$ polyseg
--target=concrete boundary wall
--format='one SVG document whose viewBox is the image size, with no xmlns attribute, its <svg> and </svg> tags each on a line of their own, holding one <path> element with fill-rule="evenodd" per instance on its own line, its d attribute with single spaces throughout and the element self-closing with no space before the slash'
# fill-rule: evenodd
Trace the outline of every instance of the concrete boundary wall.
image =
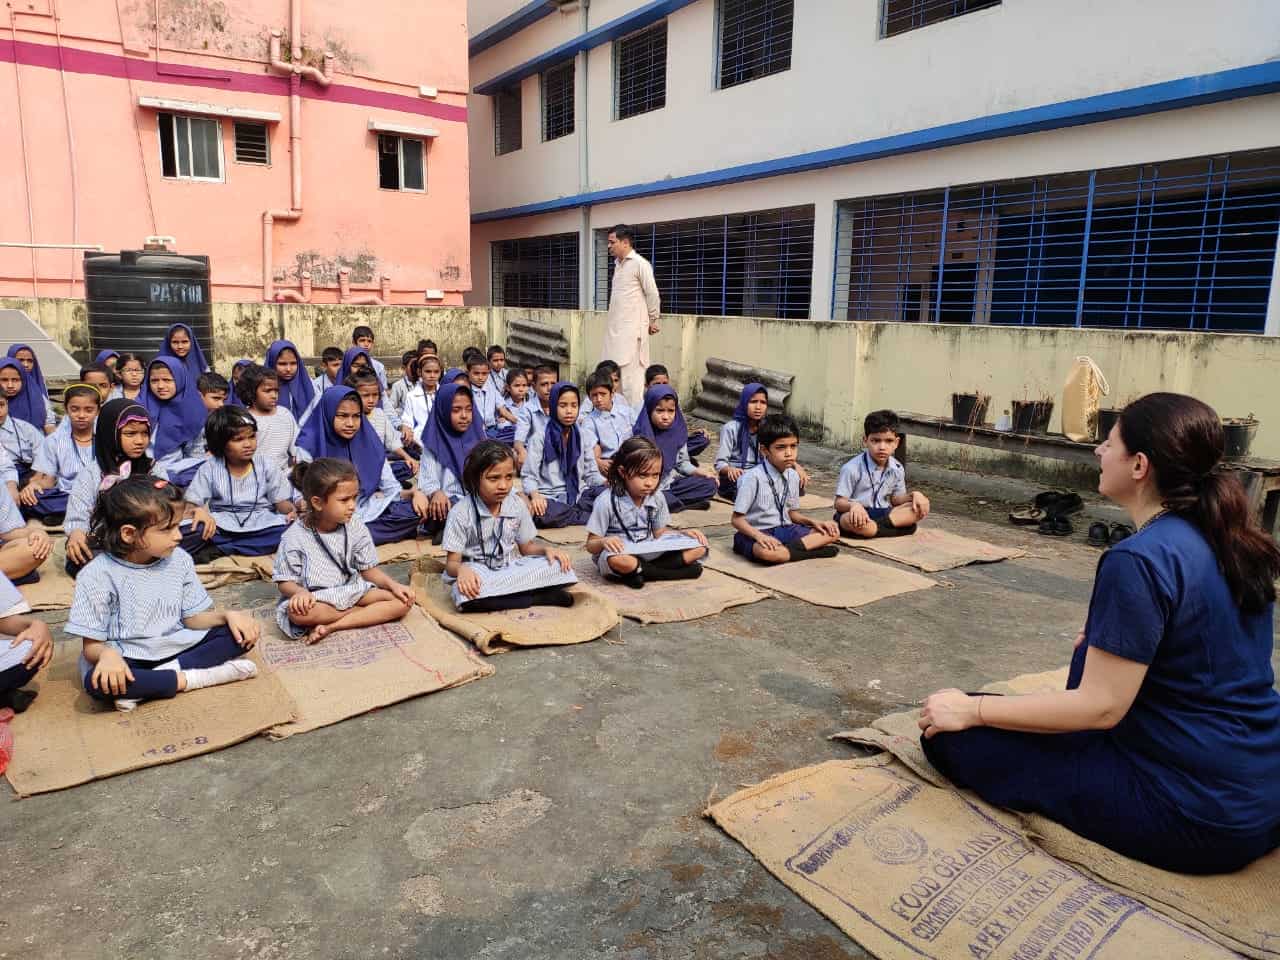
<svg viewBox="0 0 1280 960">
<path fill-rule="evenodd" d="M 1112 385 L 1103 406 L 1120 405 L 1149 391 L 1166 390 L 1188 393 L 1212 404 L 1224 418 L 1255 414 L 1262 420 L 1253 449 L 1257 456 L 1280 458 L 1280 338 L 1246 335 L 1064 328 L 802 321 L 730 317 L 664 316 L 651 343 L 651 358 L 668 366 L 686 404 L 692 404 L 709 356 L 795 373 L 797 382 L 788 407 L 813 438 L 841 447 L 860 443 L 860 420 L 871 409 L 886 407 L 923 414 L 949 415 L 951 392 L 977 390 L 990 394 L 993 418 L 1017 399 L 1051 395 L 1060 409 L 1062 386 L 1076 356 L 1091 355 Z M 570 368 L 561 374 L 581 382 L 600 358 L 605 312 L 487 307 L 354 307 L 327 305 L 214 304 L 214 363 L 224 372 L 240 357 L 262 358 L 270 341 L 281 337 L 293 340 L 305 354 L 315 355 L 328 345 L 348 346 L 352 326 L 366 323 L 375 330 L 378 354 L 393 355 L 415 346 L 420 336 L 435 339 L 446 362 L 458 361 L 465 346 L 505 342 L 508 320 L 522 318 L 560 328 L 570 344 Z M 84 302 L 79 300 L 0 298 L 0 306 L 24 310 L 78 359 L 88 355 L 90 346 Z M 1056 408 L 1051 429 L 1058 430 L 1061 410 Z"/>
</svg>

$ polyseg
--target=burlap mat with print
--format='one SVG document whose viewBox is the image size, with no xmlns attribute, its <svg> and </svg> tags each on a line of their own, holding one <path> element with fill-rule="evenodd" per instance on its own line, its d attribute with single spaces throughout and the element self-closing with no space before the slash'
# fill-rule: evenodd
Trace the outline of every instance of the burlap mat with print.
<svg viewBox="0 0 1280 960">
<path fill-rule="evenodd" d="M 1022 548 L 1001 546 L 951 533 L 933 526 L 921 525 L 914 534 L 908 536 L 866 539 L 842 536 L 841 543 L 930 572 L 937 572 L 976 563 L 992 563 L 1027 555 Z"/>
<path fill-rule="evenodd" d="M 704 564 L 710 568 L 774 591 L 817 605 L 838 608 L 854 608 L 889 597 L 935 586 L 935 581 L 911 572 L 841 554 L 833 558 L 813 559 L 776 565 L 758 564 L 726 549 L 714 549 Z"/>
<path fill-rule="evenodd" d="M 574 568 L 583 584 L 612 602 L 622 616 L 642 623 L 665 623 L 695 620 L 717 614 L 731 607 L 753 603 L 768 598 L 769 594 L 742 581 L 711 569 L 705 569 L 697 580 L 659 581 L 647 583 L 638 591 L 619 582 L 606 580 L 599 572 L 590 554 L 581 553 L 575 556 Z"/>
</svg>

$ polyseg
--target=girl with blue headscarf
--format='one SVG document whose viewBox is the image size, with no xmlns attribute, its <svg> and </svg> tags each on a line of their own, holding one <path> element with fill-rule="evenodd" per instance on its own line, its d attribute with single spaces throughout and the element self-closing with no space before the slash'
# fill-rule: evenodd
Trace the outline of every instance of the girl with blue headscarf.
<svg viewBox="0 0 1280 960">
<path fill-rule="evenodd" d="M 535 524 L 541 528 L 556 528 L 586 523 L 596 498 L 603 489 L 602 485 L 592 486 L 591 482 L 597 475 L 590 460 L 590 450 L 585 448 L 578 423 L 580 393 L 574 384 L 561 381 L 553 386 L 549 399 L 550 416 L 543 431 L 531 433 L 521 474 L 522 485 L 529 500 Z"/>
<path fill-rule="evenodd" d="M 208 413 L 194 381 L 190 380 L 185 364 L 174 356 L 161 356 L 152 361 L 148 368 L 143 397 L 143 404 L 151 418 L 153 427 L 152 454 L 157 463 L 163 467 L 174 486 L 186 487 L 206 457 L 203 434 Z"/>
<path fill-rule="evenodd" d="M 315 385 L 302 367 L 301 356 L 296 346 L 289 340 L 277 340 L 271 344 L 266 353 L 265 366 L 276 371 L 279 388 L 278 405 L 286 409 L 299 421 L 312 406 L 316 394 Z"/>
<path fill-rule="evenodd" d="M 34 350 L 28 344 L 12 344 L 7 352 L 7 357 L 17 363 L 23 372 L 25 379 L 24 391 L 28 397 L 28 402 L 31 406 L 31 422 L 46 433 L 52 432 L 58 422 L 50 398 L 46 382 Z M 41 423 L 34 422 L 37 416 L 41 417 Z M 40 414 L 35 413 L 39 408 Z"/>
<path fill-rule="evenodd" d="M 711 498 L 715 496 L 718 488 L 715 471 L 694 466 L 687 449 L 688 433 L 675 390 L 668 385 L 655 385 L 645 392 L 643 407 L 638 416 L 633 431 L 633 436 L 643 436 L 652 440 L 662 454 L 662 481 L 658 489 L 664 494 L 671 512 L 692 509 L 702 510 L 709 509 Z"/>
<path fill-rule="evenodd" d="M 418 489 L 429 499 L 428 528 L 438 535 L 442 530 L 451 506 L 463 496 L 462 476 L 467 456 L 476 445 L 485 439 L 485 432 L 474 416 L 474 402 L 471 387 L 450 383 L 439 387 L 420 437 L 422 452 L 418 476 Z"/>
<path fill-rule="evenodd" d="M 355 468 L 359 482 L 357 509 L 376 545 L 412 538 L 428 513 L 428 499 L 420 490 L 404 491 L 394 477 L 381 440 L 365 416 L 358 392 L 351 387 L 336 386 L 326 389 L 298 436 L 297 445 L 300 454 L 306 459 L 332 458 L 351 462 Z"/>
<path fill-rule="evenodd" d="M 192 328 L 183 322 L 169 327 L 156 357 L 169 357 L 177 359 L 185 367 L 189 382 L 194 390 L 200 375 L 210 368 Z"/>
</svg>

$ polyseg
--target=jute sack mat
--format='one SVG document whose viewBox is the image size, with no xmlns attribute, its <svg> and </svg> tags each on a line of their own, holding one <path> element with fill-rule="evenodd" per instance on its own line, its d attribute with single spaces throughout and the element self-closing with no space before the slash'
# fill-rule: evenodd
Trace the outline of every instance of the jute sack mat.
<svg viewBox="0 0 1280 960">
<path fill-rule="evenodd" d="M 256 678 L 179 694 L 173 699 L 146 701 L 129 713 L 118 712 L 112 705 L 95 702 L 82 688 L 78 669 L 79 647 L 73 643 L 60 645 L 54 662 L 31 686 L 40 692 L 32 707 L 12 720 L 16 751 L 5 774 L 19 797 L 53 791 L 153 765 L 169 763 L 230 746 L 293 719 L 296 707 L 286 691 L 265 665 L 257 649 L 245 655 L 259 664 Z"/>
<path fill-rule="evenodd" d="M 377 708 L 491 676 L 496 671 L 415 605 L 402 621 L 364 628 L 336 631 L 312 646 L 285 636 L 275 624 L 274 605 L 254 610 L 262 628 L 261 661 L 296 703 L 296 719 L 272 727 L 267 734 L 276 740 L 332 724 Z"/>
<path fill-rule="evenodd" d="M 1081 837 L 1057 823 L 1037 814 L 1016 814 L 1018 821 L 1041 848 L 1051 855 L 1086 870 L 1112 886 L 1239 953 L 1258 958 L 1280 958 L 1280 849 L 1240 871 L 1229 875 L 1193 876 L 1173 873 L 1141 863 Z M 954 786 L 929 764 L 920 746 L 917 710 L 883 716 L 867 728 L 837 734 L 833 737 L 884 749 L 925 780 L 938 787 L 953 790 Z M 983 692 L 1011 695 L 1064 689 L 1067 670 L 1024 675 L 983 687 Z M 997 810 L 967 791 L 962 795 L 973 805 L 994 815 Z M 1141 956 L 1160 955 L 1153 950 Z"/>
<path fill-rule="evenodd" d="M 574 568 L 582 584 L 609 600 L 622 616 L 643 624 L 689 621 L 715 615 L 731 607 L 753 603 L 767 598 L 770 594 L 754 587 L 739 579 L 705 568 L 697 580 L 659 581 L 647 583 L 638 591 L 615 581 L 606 580 L 599 572 L 592 557 L 586 553 L 575 555 Z"/>
<path fill-rule="evenodd" d="M 585 543 L 588 535 L 586 525 L 572 525 L 567 527 L 538 529 L 538 537 L 553 544 L 564 546 L 573 546 Z"/>
<path fill-rule="evenodd" d="M 887 960 L 986 958 L 993 960 L 1085 956 L 1098 960 L 1131 960 L 1150 957 L 1187 960 L 1227 960 L 1232 952 L 1040 849 L 1013 817 L 971 802 L 957 792 L 928 785 L 898 763 L 832 761 L 785 773 L 715 804 L 707 814 L 754 855 L 772 873 L 874 955 Z"/>
<path fill-rule="evenodd" d="M 376 547 L 379 566 L 396 563 L 415 561 L 422 557 L 444 557 L 444 551 L 442 547 L 430 543 L 429 538 L 405 540 L 389 543 Z M 274 556 L 262 556 L 260 557 L 246 558 L 252 566 L 256 578 L 271 582 L 273 575 Z"/>
<path fill-rule="evenodd" d="M 884 598 L 936 586 L 935 581 L 911 572 L 841 554 L 833 558 L 813 559 L 776 565 L 757 564 L 728 550 L 713 550 L 704 563 L 709 568 L 816 605 L 846 609 L 861 606 Z"/>
<path fill-rule="evenodd" d="M 927 525 L 918 527 L 916 532 L 908 536 L 867 539 L 841 536 L 841 544 L 859 549 L 918 568 L 926 572 L 936 572 L 976 563 L 992 563 L 1027 555 L 1025 549 L 1001 546 L 980 540 L 966 537 Z"/>
<path fill-rule="evenodd" d="M 618 610 L 604 597 L 579 584 L 567 588 L 576 600 L 572 608 L 542 606 L 494 613 L 463 614 L 456 610 L 449 591 L 439 576 L 444 564 L 428 559 L 420 562 L 412 577 L 412 584 L 417 592 L 419 604 L 441 625 L 471 643 L 482 653 L 489 655 L 508 652 L 516 648 L 576 644 L 598 639 L 620 622 Z"/>
</svg>

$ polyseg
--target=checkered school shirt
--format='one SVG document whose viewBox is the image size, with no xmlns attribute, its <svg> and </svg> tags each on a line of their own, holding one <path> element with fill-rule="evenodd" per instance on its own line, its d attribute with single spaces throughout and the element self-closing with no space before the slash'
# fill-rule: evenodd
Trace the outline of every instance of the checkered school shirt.
<svg viewBox="0 0 1280 960">
<path fill-rule="evenodd" d="M 798 509 L 800 497 L 799 473 L 791 467 L 782 475 L 765 460 L 744 473 L 738 482 L 738 490 L 733 509 L 735 514 L 743 514 L 753 527 L 763 530 L 792 523 L 788 511 Z"/>
<path fill-rule="evenodd" d="M 274 559 L 273 582 L 296 582 L 312 592 L 346 586 L 362 579 L 360 573 L 378 566 L 377 551 L 370 534 L 363 521 L 356 514 L 347 524 L 329 532 L 321 532 L 302 521 L 290 525 L 283 535 Z"/>
<path fill-rule="evenodd" d="M 538 535 L 532 517 L 523 500 L 513 491 L 507 495 L 500 507 L 498 516 L 494 517 L 488 508 L 475 497 L 468 495 L 457 501 L 450 510 L 443 535 L 442 546 L 447 553 L 462 553 L 464 563 L 481 564 L 493 570 L 504 568 L 519 555 L 518 546 L 534 539 Z"/>
<path fill-rule="evenodd" d="M 92 442 L 87 446 L 81 446 L 76 443 L 70 430 L 55 430 L 55 432 L 45 437 L 32 462 L 32 471 L 57 477 L 57 490 L 64 493 L 69 493 L 76 477 L 88 464 L 94 462 L 94 455 Z"/>
<path fill-rule="evenodd" d="M 102 479 L 101 469 L 95 457 L 78 475 L 69 493 L 64 525 L 64 530 L 68 534 L 78 530 L 88 533 L 92 511 L 95 505 Z M 154 463 L 149 474 L 158 479 L 167 480 L 169 475 L 160 463 Z"/>
<path fill-rule="evenodd" d="M 191 557 L 179 547 L 167 557 L 150 564 L 136 564 L 105 554 L 99 555 L 82 570 L 76 580 L 74 598 L 65 628 L 68 634 L 105 642 L 129 660 L 167 661 L 201 641 L 208 631 L 187 629 L 182 622 L 185 618 L 210 609 L 213 603 L 199 580 Z"/>
<path fill-rule="evenodd" d="M 720 427 L 719 444 L 714 466 L 718 470 L 730 467 L 746 470 L 760 463 L 759 446 L 753 437 L 748 444 L 745 459 L 739 456 L 739 447 L 742 425 L 738 420 L 731 420 Z"/>
<path fill-rule="evenodd" d="M 10 415 L 0 425 L 0 444 L 15 463 L 31 464 L 45 437 L 44 433 L 24 420 Z"/>
<path fill-rule="evenodd" d="M 219 528 L 231 532 L 251 532 L 283 525 L 286 519 L 274 508 L 277 502 L 291 500 L 292 486 L 283 473 L 264 457 L 255 454 L 250 472 L 239 479 L 231 476 L 223 458 L 210 457 L 200 466 L 184 494 L 186 502 L 206 507 L 213 516 Z"/>
<path fill-rule="evenodd" d="M 664 496 L 653 494 L 645 497 L 641 506 L 637 506 L 628 494 L 616 494 L 611 488 L 600 494 L 594 502 L 592 512 L 587 524 L 588 533 L 603 537 L 617 537 L 634 542 L 641 542 L 652 538 L 655 533 L 666 528 L 670 521 L 669 507 Z"/>
<path fill-rule="evenodd" d="M 253 410 L 249 411 L 257 423 L 257 446 L 255 458 L 262 457 L 281 471 L 287 473 L 290 468 L 292 459 L 296 457 L 295 445 L 299 430 L 297 421 L 289 410 L 277 405 L 274 414 L 267 416 Z"/>
<path fill-rule="evenodd" d="M 607 459 L 612 457 L 624 441 L 632 436 L 634 420 L 627 412 L 620 411 L 616 405 L 610 412 L 593 409 L 578 421 L 583 432 L 582 437 L 583 446 L 589 450 L 596 444 L 600 445 L 602 458 Z"/>
<path fill-rule="evenodd" d="M 533 434 L 542 434 L 550 417 L 549 413 L 543 411 L 536 396 L 532 396 L 517 411 L 517 420 L 514 441 L 528 445 Z"/>
</svg>

